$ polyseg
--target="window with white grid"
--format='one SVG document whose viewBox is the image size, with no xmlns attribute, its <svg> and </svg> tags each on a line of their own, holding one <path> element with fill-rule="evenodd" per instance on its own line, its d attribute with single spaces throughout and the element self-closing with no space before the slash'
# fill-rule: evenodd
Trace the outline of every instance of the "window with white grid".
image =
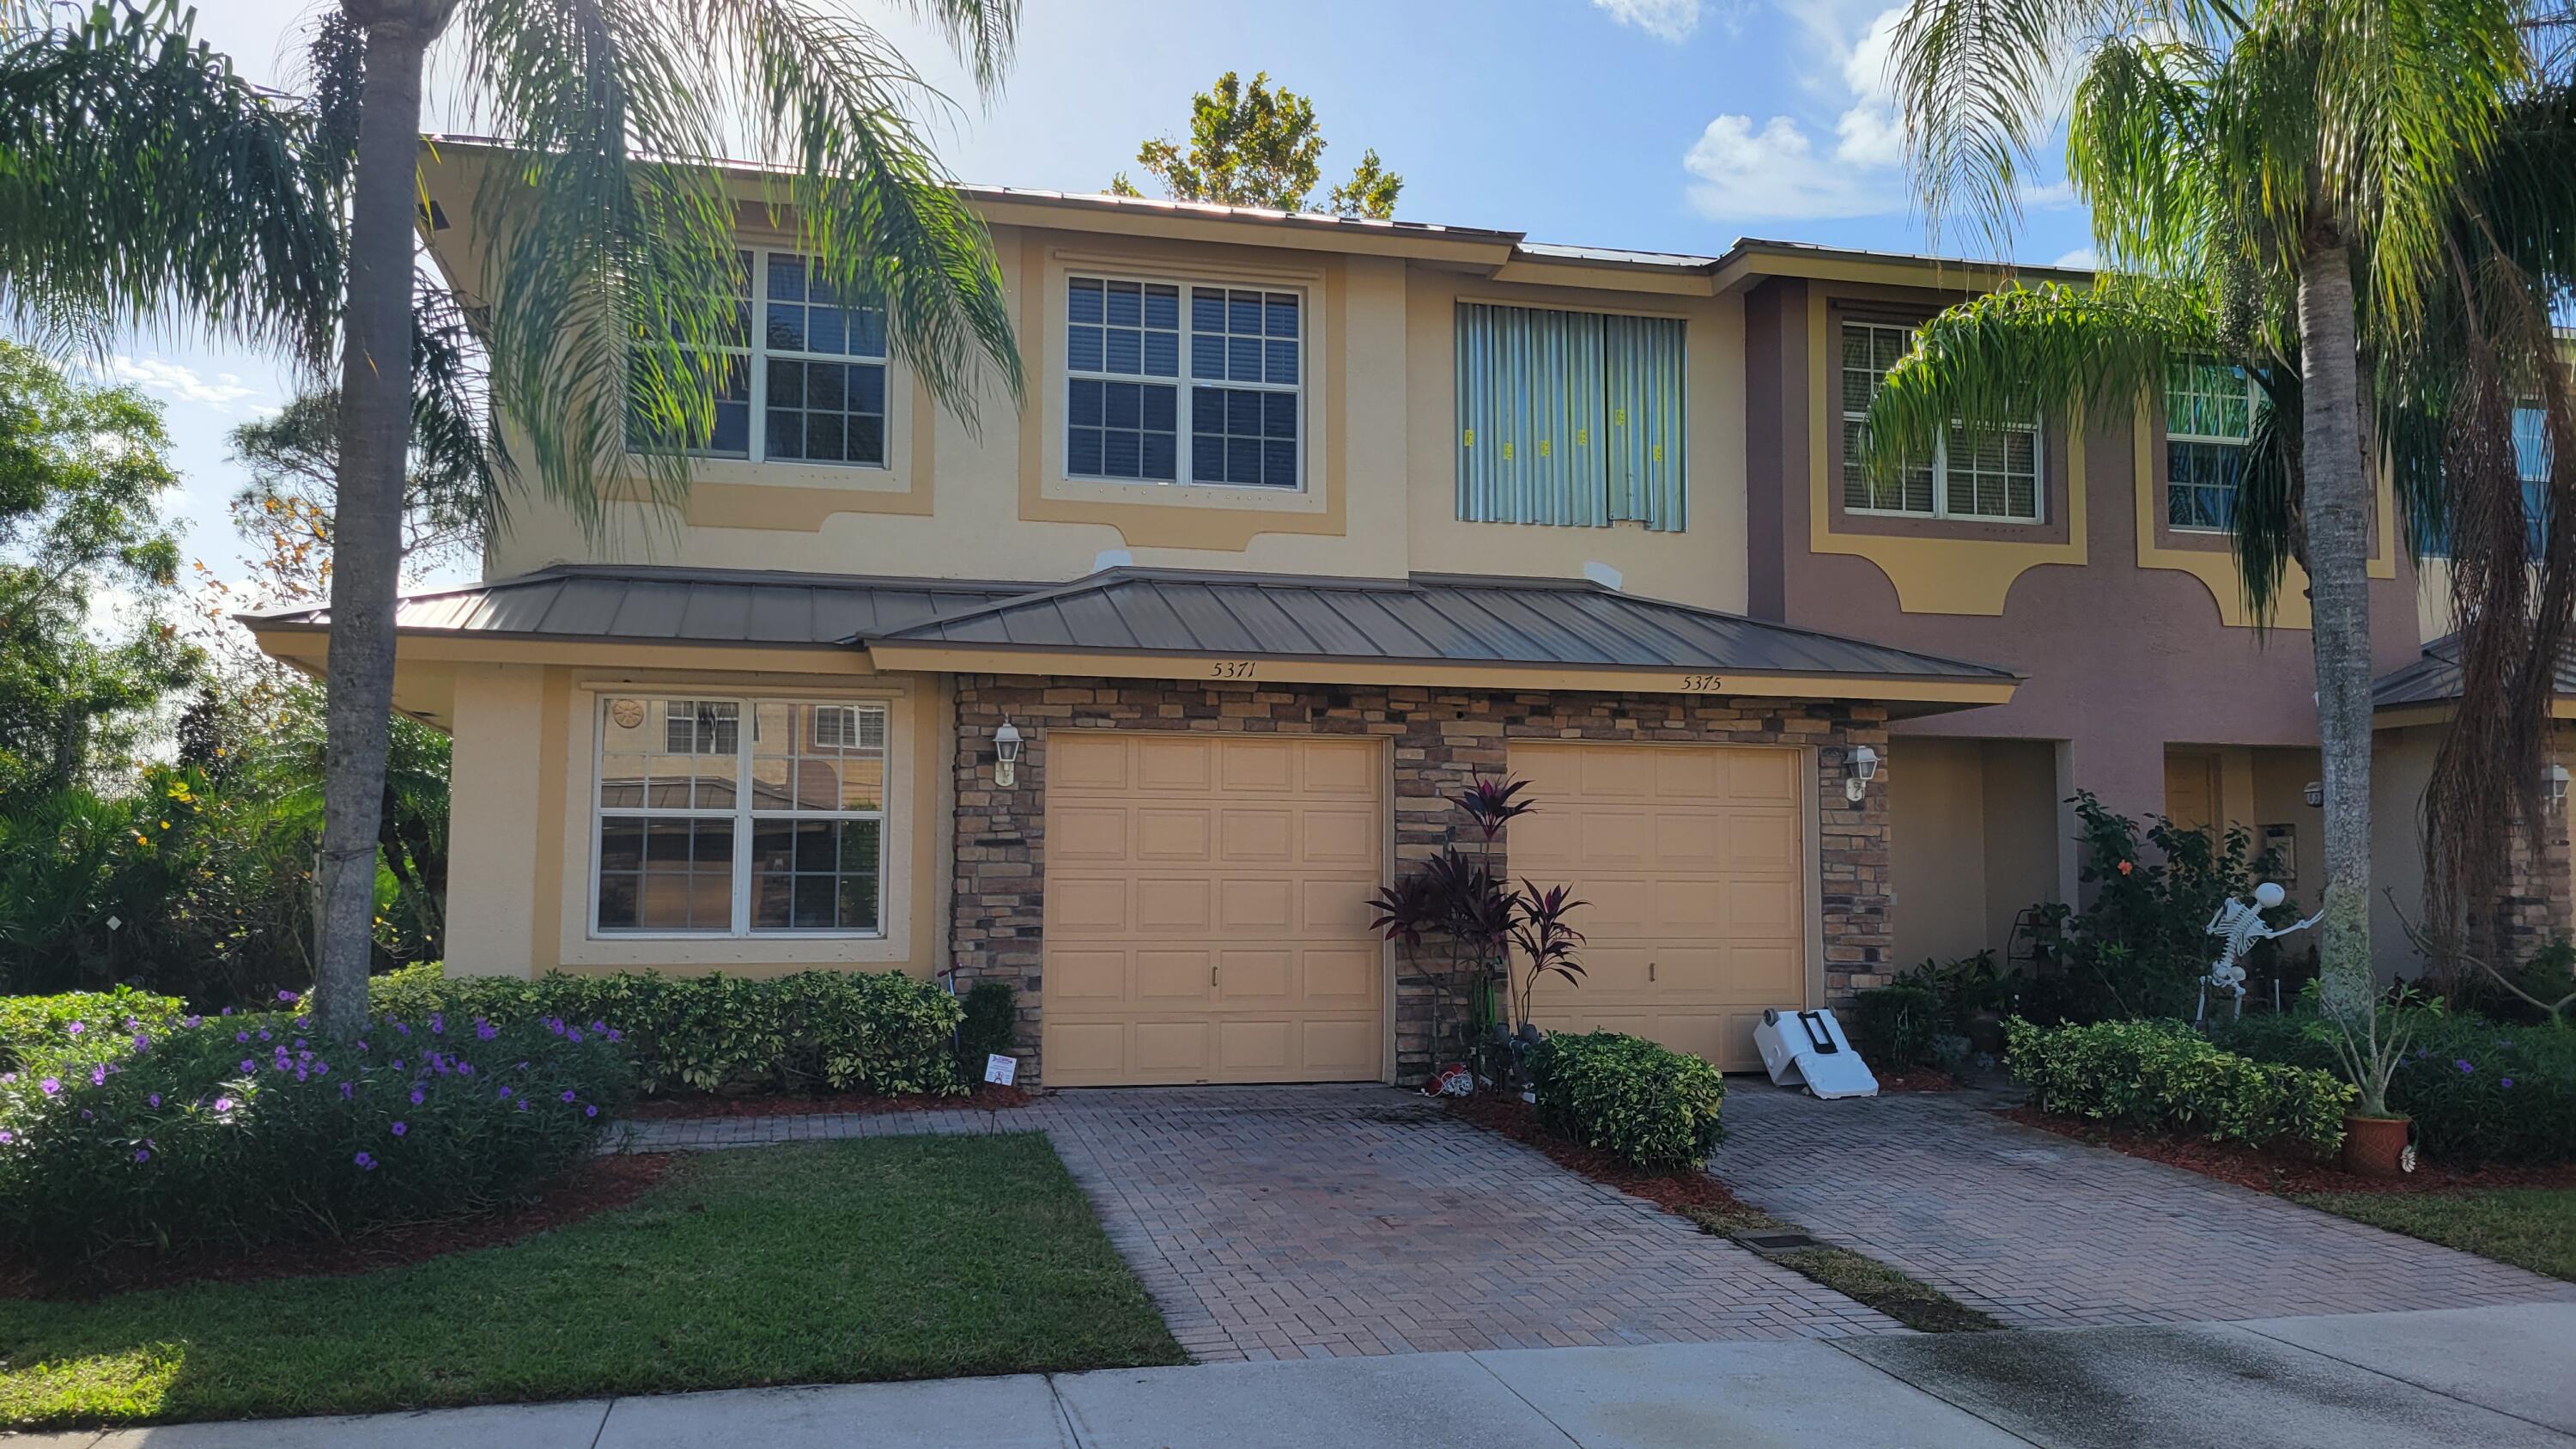
<svg viewBox="0 0 2576 1449">
<path fill-rule="evenodd" d="M 1066 282 L 1067 476 L 1168 484 L 1179 482 L 1295 489 L 1302 481 L 1304 315 L 1302 294 L 1283 290 L 1074 275 Z"/>
<path fill-rule="evenodd" d="M 745 249 L 738 253 L 736 321 L 724 345 L 694 350 L 715 403 L 711 435 L 686 451 L 693 455 L 754 461 L 880 467 L 887 463 L 887 343 L 883 309 L 843 299 L 818 274 L 812 259 L 785 250 Z"/>
<path fill-rule="evenodd" d="M 2254 405 L 2253 383 L 2243 368 L 2206 358 L 2177 358 L 2168 365 L 2165 399 L 2167 418 L 2167 520 L 2175 529 L 2221 531 L 2231 527 L 2251 433 Z"/>
<path fill-rule="evenodd" d="M 1844 507 L 1851 512 L 2028 523 L 2041 521 L 2041 433 L 2037 423 L 1974 432 L 1952 425 L 1927 465 L 1906 468 L 1892 478 L 1877 478 L 1861 465 L 1866 443 L 1868 410 L 1888 372 L 1912 347 L 1912 328 L 1900 324 L 1848 321 L 1841 326 L 1840 350 Z"/>
<path fill-rule="evenodd" d="M 889 764 L 887 709 L 883 704 L 621 696 L 599 702 L 592 922 L 600 934 L 880 933 L 883 921 L 885 807 Z"/>
</svg>

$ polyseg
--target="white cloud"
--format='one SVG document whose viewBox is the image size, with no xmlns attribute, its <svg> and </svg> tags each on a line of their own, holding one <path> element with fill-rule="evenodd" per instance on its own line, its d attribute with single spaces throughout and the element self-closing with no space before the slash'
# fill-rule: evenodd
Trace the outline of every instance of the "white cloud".
<svg viewBox="0 0 2576 1449">
<path fill-rule="evenodd" d="M 1592 0 L 1593 7 L 1607 13 L 1620 23 L 1638 28 L 1662 40 L 1678 43 L 1687 39 L 1695 32 L 1702 18 L 1703 0 Z"/>
<path fill-rule="evenodd" d="M 1880 214 L 1902 203 L 1902 196 L 1889 175 L 1819 159 L 1805 131 L 1788 116 L 1774 116 L 1757 132 L 1748 116 L 1723 114 L 1710 122 L 1683 160 L 1693 180 L 1688 192 L 1694 207 L 1715 219 L 1834 219 Z"/>
<path fill-rule="evenodd" d="M 112 381 L 226 413 L 234 412 L 234 404 L 257 395 L 258 390 L 245 384 L 237 374 L 222 371 L 209 380 L 186 365 L 158 358 L 138 359 L 120 354 L 111 358 L 105 370 Z"/>
<path fill-rule="evenodd" d="M 2078 202 L 2070 182 L 2062 180 L 2054 183 L 2023 186 L 2020 195 L 2021 204 L 2027 210 L 2061 210 L 2071 208 Z"/>
<path fill-rule="evenodd" d="M 2069 251 L 2056 258 L 2052 265 L 2063 268 L 2093 270 L 2098 269 L 2100 264 L 2097 253 L 2092 246 L 2086 245 Z"/>
</svg>

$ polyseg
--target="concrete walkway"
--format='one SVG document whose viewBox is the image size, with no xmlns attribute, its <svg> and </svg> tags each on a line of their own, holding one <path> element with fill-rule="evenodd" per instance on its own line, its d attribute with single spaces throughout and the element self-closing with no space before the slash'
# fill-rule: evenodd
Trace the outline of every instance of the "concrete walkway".
<svg viewBox="0 0 2576 1449">
<path fill-rule="evenodd" d="M 1444 1353 L 836 1387 L 753 1390 L 343 1419 L 245 1423 L 5 1440 L 28 1449 L 653 1449 L 750 1444 L 767 1449 L 878 1449 L 970 1445 L 985 1449 L 1408 1449 L 1473 1443 L 1483 1449 L 1699 1449 L 1828 1444 L 1838 1449 L 2004 1449 L 2026 1445 L 2137 1449 L 2377 1449 L 2455 1443 L 2489 1449 L 2567 1449 L 2576 1443 L 2576 1385 L 2566 1345 L 2576 1341 L 2576 1305 L 2533 1306 L 2214 1324 L 1812 1341 Z"/>
<path fill-rule="evenodd" d="M 2576 1301 L 2576 1286 L 2331 1215 L 2200 1175 L 2014 1124 L 1987 1109 L 2019 1101 L 2019 1093 L 1920 1093 L 1826 1102 L 1753 1078 L 1730 1078 L 1725 1114 L 1730 1133 L 1709 1168 L 1747 1201 L 1895 1266 L 2016 1327 L 2114 1326 Z"/>
</svg>

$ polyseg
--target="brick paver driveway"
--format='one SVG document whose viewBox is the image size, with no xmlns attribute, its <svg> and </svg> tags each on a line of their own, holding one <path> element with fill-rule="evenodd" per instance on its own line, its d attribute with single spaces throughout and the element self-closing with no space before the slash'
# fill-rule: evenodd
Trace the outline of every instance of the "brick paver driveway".
<svg viewBox="0 0 2576 1449">
<path fill-rule="evenodd" d="M 1110 1236 L 1153 1294 L 1180 1342 L 1202 1360 L 1844 1335 L 1898 1330 L 1883 1316 L 1645 1204 L 1565 1171 L 1532 1150 L 1459 1122 L 1420 1096 L 1379 1087 L 1095 1089 L 1056 1093 L 1029 1107 L 995 1114 L 950 1111 L 641 1125 L 636 1147 L 717 1146 L 817 1136 L 1044 1129 L 1096 1205 Z"/>
<path fill-rule="evenodd" d="M 2016 1327 L 2065 1327 L 2461 1307 L 2576 1298 L 2576 1287 L 2171 1168 L 2018 1126 L 1983 1109 L 2011 1099 L 1987 1094 L 1907 1094 L 1829 1103 L 1736 1077 L 1725 1105 L 1730 1135 L 1711 1168 L 1749 1202 L 1895 1265 Z"/>
</svg>

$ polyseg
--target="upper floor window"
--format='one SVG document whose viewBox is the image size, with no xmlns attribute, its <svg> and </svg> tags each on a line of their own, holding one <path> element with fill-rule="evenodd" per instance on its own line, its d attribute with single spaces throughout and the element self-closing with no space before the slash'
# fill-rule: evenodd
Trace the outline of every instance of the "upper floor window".
<svg viewBox="0 0 2576 1449">
<path fill-rule="evenodd" d="M 1949 428 L 1928 465 L 1907 468 L 1891 479 L 1878 479 L 1862 466 L 1868 410 L 1889 370 L 1911 349 L 1912 330 L 1904 325 L 1848 321 L 1841 328 L 1841 387 L 1844 501 L 1846 511 L 2024 523 L 2040 522 L 2040 428 L 2036 422 L 1974 432 L 1958 424 Z"/>
<path fill-rule="evenodd" d="M 875 466 L 886 465 L 886 326 L 881 308 L 844 302 L 818 274 L 809 259 L 787 251 L 745 249 L 738 253 L 736 323 L 714 347 L 696 349 L 714 397 L 714 428 L 702 445 L 687 449 L 692 455 L 753 461 Z"/>
<path fill-rule="evenodd" d="M 600 701 L 593 845 L 593 918 L 596 931 L 720 935 L 784 932 L 876 933 L 881 929 L 888 745 L 886 705 L 731 698 L 662 698 L 627 696 Z"/>
<path fill-rule="evenodd" d="M 1066 464 L 1068 476 L 1168 484 L 1178 482 L 1294 489 L 1302 483 L 1303 385 L 1303 295 L 1291 291 L 1071 275 L 1066 284 L 1067 433 Z"/>
<path fill-rule="evenodd" d="M 1633 520 L 1657 531 L 1681 531 L 1686 523 L 1684 322 L 1674 319 L 1463 303 L 1456 309 L 1457 512 L 1463 520 L 1589 526 Z"/>
<path fill-rule="evenodd" d="M 2539 406 L 2517 406 L 2512 413 L 2510 427 L 2522 497 L 2527 558 L 2537 559 L 2544 550 L 2550 519 L 2550 482 L 2552 455 L 2545 413 Z M 2424 557 L 2449 557 L 2452 549 L 2446 527 L 2437 521 L 2418 542 L 2417 552 Z"/>
<path fill-rule="evenodd" d="M 2175 529 L 2224 530 L 2231 527 L 2251 436 L 2254 411 L 2254 385 L 2243 367 L 2204 358 L 2180 358 L 2168 364 L 2165 404 L 2167 419 L 2167 522 Z"/>
</svg>

